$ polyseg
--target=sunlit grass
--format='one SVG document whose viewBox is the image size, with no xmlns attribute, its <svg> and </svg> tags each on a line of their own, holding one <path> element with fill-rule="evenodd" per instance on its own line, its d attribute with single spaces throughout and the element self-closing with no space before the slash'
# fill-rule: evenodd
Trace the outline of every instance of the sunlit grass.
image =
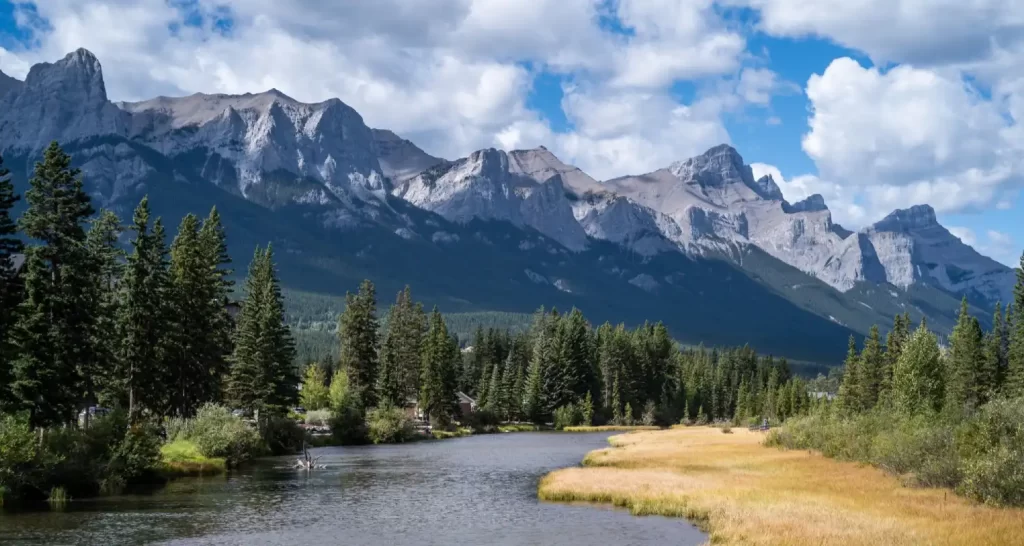
<svg viewBox="0 0 1024 546">
<path fill-rule="evenodd" d="M 1019 545 L 1024 537 L 1024 511 L 976 505 L 943 489 L 914 489 L 903 487 L 899 480 L 871 467 L 831 459 L 805 451 L 787 451 L 761 446 L 764 434 L 735 428 L 730 435 L 711 427 L 693 427 L 655 432 L 645 432 L 611 437 L 612 448 L 591 452 L 584 460 L 585 467 L 556 471 L 541 480 L 539 498 L 550 501 L 607 503 L 626 508 L 638 515 L 662 515 L 688 518 L 706 530 L 714 544 L 789 545 Z"/>
<path fill-rule="evenodd" d="M 468 427 L 459 427 L 454 431 L 450 431 L 439 429 L 432 429 L 431 432 L 432 436 L 436 439 L 448 439 L 473 435 L 473 430 Z"/>
<path fill-rule="evenodd" d="M 498 426 L 498 431 L 503 433 L 512 432 L 532 432 L 541 430 L 540 426 L 533 424 L 507 424 Z"/>
<path fill-rule="evenodd" d="M 628 426 L 609 425 L 605 426 L 579 426 L 565 427 L 563 430 L 567 432 L 598 432 L 621 431 L 625 432 L 632 431 L 647 431 L 660 430 L 660 427 L 654 426 Z"/>
<path fill-rule="evenodd" d="M 62 510 L 67 504 L 71 498 L 66 489 L 62 487 L 53 487 L 50 491 L 47 501 L 52 509 Z"/>
<path fill-rule="evenodd" d="M 161 446 L 161 468 L 164 474 L 170 477 L 217 475 L 226 471 L 226 461 L 222 458 L 209 458 L 202 455 L 198 447 L 192 442 L 184 440 L 178 440 Z"/>
</svg>

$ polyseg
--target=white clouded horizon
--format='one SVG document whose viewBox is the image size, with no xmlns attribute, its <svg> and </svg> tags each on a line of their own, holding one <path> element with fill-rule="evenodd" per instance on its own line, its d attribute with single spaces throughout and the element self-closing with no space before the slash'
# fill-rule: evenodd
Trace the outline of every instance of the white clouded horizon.
<svg viewBox="0 0 1024 546">
<path fill-rule="evenodd" d="M 782 0 L 538 0 L 341 1 L 211 0 L 17 0 L 16 20 L 33 35 L 26 48 L 0 51 L 0 69 L 22 78 L 33 63 L 57 59 L 80 46 L 93 51 L 101 60 L 111 99 L 128 100 L 203 92 L 244 93 L 276 88 L 304 102 L 338 97 L 358 111 L 370 126 L 390 129 L 436 155 L 454 159 L 484 147 L 518 148 L 542 145 L 599 179 L 651 171 L 731 140 L 724 118 L 747 109 L 764 109 L 769 126 L 784 123 L 769 108 L 776 95 L 803 91 L 811 105 L 802 147 L 818 168 L 816 173 L 782 173 L 767 163 L 754 168 L 775 175 L 786 197 L 794 202 L 816 192 L 823 195 L 839 223 L 855 227 L 875 221 L 894 209 L 927 202 L 943 213 L 1009 206 L 1024 178 L 1024 14 L 1013 0 L 865 0 L 861 2 Z M 798 84 L 781 80 L 767 60 L 749 52 L 745 30 L 722 16 L 723 5 L 745 5 L 757 10 L 756 27 L 767 35 L 792 38 L 823 37 L 866 54 L 886 68 L 866 67 L 849 58 L 837 58 L 823 71 Z M 528 103 L 536 77 L 544 72 L 564 80 L 561 109 L 570 127 L 560 131 Z M 699 89 L 696 98 L 682 103 L 671 89 L 678 82 L 691 82 Z M 983 83 L 991 93 L 980 93 L 970 79 Z M 612 32 L 609 21 L 629 32 Z"/>
</svg>

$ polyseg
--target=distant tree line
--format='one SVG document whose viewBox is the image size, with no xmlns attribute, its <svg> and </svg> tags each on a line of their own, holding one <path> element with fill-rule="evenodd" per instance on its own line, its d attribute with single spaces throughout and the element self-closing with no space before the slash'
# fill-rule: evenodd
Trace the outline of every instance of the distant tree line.
<svg viewBox="0 0 1024 546">
<path fill-rule="evenodd" d="M 786 360 L 757 355 L 751 347 L 721 350 L 678 347 L 663 324 L 646 324 L 634 329 L 606 324 L 594 328 L 577 308 L 563 314 L 555 310 L 538 309 L 529 327 L 521 331 L 479 327 L 470 343 L 463 350 L 436 308 L 428 315 L 407 288 L 399 294 L 379 324 L 374 284 L 365 280 L 356 294 L 347 295 L 345 310 L 338 319 L 339 361 L 308 364 L 303 387 L 304 405 L 317 409 L 328 406 L 323 394 L 338 373 L 342 373 L 361 414 L 374 407 L 402 407 L 413 401 L 429 415 L 431 422 L 447 424 L 460 418 L 457 392 L 476 398 L 481 418 L 499 422 L 551 423 L 560 412 L 575 424 L 600 422 L 660 424 L 770 418 L 775 421 L 806 412 L 811 403 L 804 381 L 792 374 Z"/>
</svg>

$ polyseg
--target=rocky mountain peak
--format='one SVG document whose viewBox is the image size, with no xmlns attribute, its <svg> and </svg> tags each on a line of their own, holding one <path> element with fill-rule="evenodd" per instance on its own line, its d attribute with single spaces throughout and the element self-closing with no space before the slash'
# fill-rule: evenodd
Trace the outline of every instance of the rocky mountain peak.
<svg viewBox="0 0 1024 546">
<path fill-rule="evenodd" d="M 875 231 L 894 231 L 901 232 L 932 227 L 941 227 L 937 220 L 935 210 L 929 205 L 916 205 L 906 209 L 898 209 L 891 213 L 883 219 L 872 226 Z"/>
<path fill-rule="evenodd" d="M 822 195 L 818 194 L 813 194 L 804 199 L 793 204 L 784 207 L 786 212 L 794 213 L 797 212 L 819 212 L 829 210 Z"/>
<path fill-rule="evenodd" d="M 712 148 L 700 155 L 681 162 L 674 163 L 668 168 L 669 172 L 686 184 L 698 187 L 709 197 L 715 198 L 712 194 L 727 190 L 732 194 L 735 194 L 736 185 L 746 186 L 755 195 L 747 197 L 753 199 L 782 200 L 781 190 L 770 176 L 763 177 L 759 180 L 754 179 L 752 169 L 747 165 L 736 149 L 726 143 Z M 744 199 L 742 195 L 731 195 L 730 200 L 736 197 Z"/>
<path fill-rule="evenodd" d="M 26 150 L 40 150 L 53 140 L 66 143 L 97 135 L 124 135 L 127 125 L 127 115 L 108 101 L 100 62 L 86 49 L 77 49 L 55 63 L 38 63 L 31 68 L 23 84 L 12 86 L 0 99 L 0 149 L 16 148 Z"/>
</svg>

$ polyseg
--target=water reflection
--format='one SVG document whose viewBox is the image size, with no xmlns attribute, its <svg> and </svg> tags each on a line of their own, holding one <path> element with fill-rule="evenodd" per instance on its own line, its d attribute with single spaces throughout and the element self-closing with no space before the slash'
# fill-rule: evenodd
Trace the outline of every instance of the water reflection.
<svg viewBox="0 0 1024 546">
<path fill-rule="evenodd" d="M 705 537 L 685 521 L 662 518 L 636 518 L 622 511 L 538 503 L 535 490 L 540 477 L 550 470 L 576 464 L 588 450 L 604 446 L 607 434 L 524 433 L 484 436 L 410 445 L 313 449 L 327 468 L 310 472 L 292 469 L 292 457 L 264 460 L 228 477 L 181 479 L 154 493 L 74 502 L 62 513 L 42 512 L 0 516 L 0 541 L 47 544 L 130 544 L 160 542 L 170 544 L 383 544 L 392 545 L 453 544 L 605 544 L 628 545 L 657 544 L 701 544 Z"/>
</svg>

